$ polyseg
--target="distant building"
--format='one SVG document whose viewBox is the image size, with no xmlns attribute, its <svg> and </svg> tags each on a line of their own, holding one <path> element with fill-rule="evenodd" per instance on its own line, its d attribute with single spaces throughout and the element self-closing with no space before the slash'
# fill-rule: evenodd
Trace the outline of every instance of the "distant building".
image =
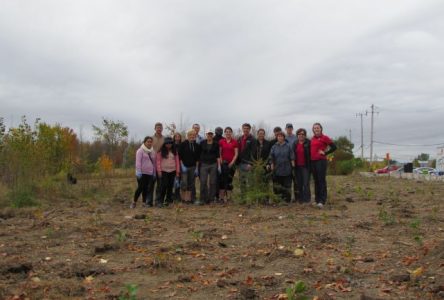
<svg viewBox="0 0 444 300">
<path fill-rule="evenodd" d="M 440 146 L 442 147 L 438 147 L 438 152 L 436 160 L 436 169 L 440 172 L 444 172 L 444 146 Z"/>
</svg>

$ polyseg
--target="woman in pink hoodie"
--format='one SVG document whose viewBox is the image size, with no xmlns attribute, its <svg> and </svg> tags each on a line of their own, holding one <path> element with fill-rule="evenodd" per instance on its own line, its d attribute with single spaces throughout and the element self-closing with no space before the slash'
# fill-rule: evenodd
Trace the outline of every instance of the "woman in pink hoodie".
<svg viewBox="0 0 444 300">
<path fill-rule="evenodd" d="M 138 199 L 141 193 L 143 198 L 143 202 L 149 206 L 153 206 L 153 199 L 147 199 L 148 195 L 152 194 L 149 190 L 153 189 L 153 185 L 154 179 L 156 175 L 156 154 L 152 146 L 153 144 L 153 138 L 148 136 L 144 138 L 143 143 L 136 153 L 136 159 L 135 163 L 136 169 L 136 175 L 138 186 L 136 190 L 134 195 L 134 199 L 130 207 L 135 208 Z"/>
<path fill-rule="evenodd" d="M 165 205 L 173 204 L 172 194 L 175 180 L 180 175 L 179 158 L 175 147 L 173 147 L 173 141 L 171 137 L 166 137 L 162 146 L 160 150 L 157 154 L 157 175 L 160 181 L 160 194 L 156 200 L 158 206 L 161 207 Z"/>
</svg>

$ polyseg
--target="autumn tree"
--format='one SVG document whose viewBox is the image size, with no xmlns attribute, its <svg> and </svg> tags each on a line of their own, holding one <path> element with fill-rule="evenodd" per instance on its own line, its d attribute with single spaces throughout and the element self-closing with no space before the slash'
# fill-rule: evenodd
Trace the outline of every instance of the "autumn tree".
<svg viewBox="0 0 444 300">
<path fill-rule="evenodd" d="M 121 121 L 115 121 L 103 118 L 101 127 L 92 125 L 94 133 L 97 139 L 101 141 L 106 145 L 107 149 L 107 153 L 112 159 L 114 163 L 121 164 L 123 152 L 127 145 L 128 130 L 126 125 Z"/>
</svg>

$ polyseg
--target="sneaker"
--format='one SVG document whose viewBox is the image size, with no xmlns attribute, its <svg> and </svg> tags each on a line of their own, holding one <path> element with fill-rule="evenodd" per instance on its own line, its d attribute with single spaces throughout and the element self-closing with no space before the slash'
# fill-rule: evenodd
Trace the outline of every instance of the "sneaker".
<svg viewBox="0 0 444 300">
<path fill-rule="evenodd" d="M 203 205 L 203 203 L 199 200 L 195 200 L 194 203 L 194 205 Z"/>
<path fill-rule="evenodd" d="M 136 202 L 132 202 L 130 206 L 130 209 L 134 209 L 136 206 Z"/>
<path fill-rule="evenodd" d="M 321 209 L 322 209 L 324 205 L 321 203 L 317 203 L 316 206 Z"/>
</svg>

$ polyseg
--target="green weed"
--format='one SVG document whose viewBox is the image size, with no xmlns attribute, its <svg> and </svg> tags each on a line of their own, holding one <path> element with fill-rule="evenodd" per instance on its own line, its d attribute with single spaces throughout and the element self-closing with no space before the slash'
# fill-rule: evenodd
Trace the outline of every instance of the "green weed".
<svg viewBox="0 0 444 300">
<path fill-rule="evenodd" d="M 379 212 L 378 216 L 381 221 L 387 226 L 392 225 L 396 223 L 396 220 L 393 214 L 389 213 L 384 207 L 380 209 Z"/>
<path fill-rule="evenodd" d="M 136 300 L 137 293 L 138 287 L 136 284 L 126 284 L 125 287 L 125 291 L 121 293 L 121 294 L 118 299 L 121 300 Z"/>
<path fill-rule="evenodd" d="M 125 242 L 127 239 L 127 235 L 126 231 L 118 229 L 116 237 L 118 242 L 121 243 Z"/>
<path fill-rule="evenodd" d="M 295 284 L 290 287 L 287 287 L 286 290 L 287 299 L 290 300 L 309 300 L 308 296 L 304 295 L 308 290 L 308 288 L 304 282 L 302 281 L 297 281 Z"/>
</svg>

